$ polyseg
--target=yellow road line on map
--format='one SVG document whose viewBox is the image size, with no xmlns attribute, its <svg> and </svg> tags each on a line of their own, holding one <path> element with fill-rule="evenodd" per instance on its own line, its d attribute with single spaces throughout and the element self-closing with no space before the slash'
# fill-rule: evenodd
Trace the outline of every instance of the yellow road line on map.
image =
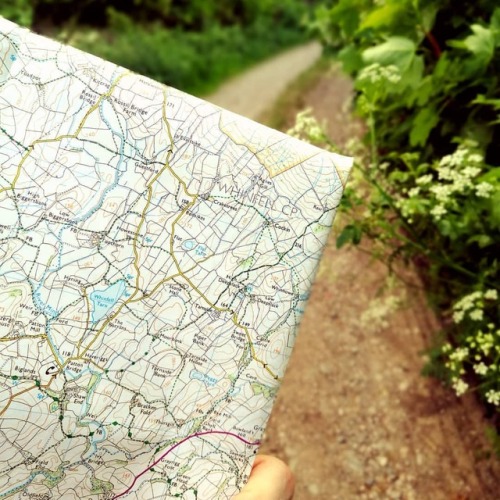
<svg viewBox="0 0 500 500">
<path fill-rule="evenodd" d="M 54 379 L 53 375 L 46 385 L 40 385 L 40 386 L 36 384 L 10 396 L 7 402 L 3 408 L 0 412 L 0 418 L 5 413 L 15 398 L 21 395 L 34 389 L 39 388 L 48 389 Z"/>
<path fill-rule="evenodd" d="M 138 237 L 145 220 L 146 213 L 151 202 L 152 194 L 152 186 L 167 168 L 168 164 L 168 160 L 171 153 L 170 151 L 167 156 L 167 161 L 163 168 L 152 178 L 147 187 L 148 191 L 146 203 L 141 214 L 141 218 L 134 236 L 132 245 L 134 254 L 134 260 L 133 265 L 136 271 L 136 278 L 135 289 L 128 299 L 122 303 L 116 311 L 112 315 L 108 317 L 90 342 L 81 353 L 79 350 L 76 358 L 72 357 L 67 359 L 64 364 L 65 367 L 71 359 L 81 359 L 97 340 L 109 323 L 114 320 L 125 306 L 132 301 L 139 291 L 139 283 L 141 276 L 138 264 L 139 258 L 139 254 L 137 249 Z"/>
<path fill-rule="evenodd" d="M 31 336 L 27 335 L 25 336 L 11 337 L 2 337 L 0 338 L 0 342 L 17 341 L 17 340 L 28 339 L 33 339 L 40 338 L 44 339 L 48 337 L 44 334 L 38 334 L 40 335 L 35 335 Z"/>
<path fill-rule="evenodd" d="M 46 340 L 48 344 L 54 358 L 54 360 L 59 367 L 62 368 L 62 365 L 59 360 L 56 352 L 53 346 L 49 340 L 48 341 L 48 336 L 45 334 L 41 334 L 37 335 L 30 336 L 12 337 L 4 337 L 0 338 L 0 342 L 16 341 L 24 339 L 33 339 L 40 338 Z"/>
<path fill-rule="evenodd" d="M 151 180 L 148 184 L 148 190 L 147 199 L 136 231 L 133 239 L 134 265 L 136 273 L 135 289 L 129 298 L 121 304 L 115 312 L 107 318 L 86 347 L 80 352 L 83 338 L 79 341 L 77 356 L 68 358 L 62 366 L 58 363 L 62 369 L 73 360 L 82 359 L 101 335 L 109 324 L 116 318 L 127 304 L 139 301 L 149 296 L 160 286 L 167 281 L 178 276 L 182 277 L 201 298 L 212 308 L 220 312 L 233 312 L 232 320 L 235 325 L 245 331 L 249 345 L 252 358 L 263 366 L 266 371 L 276 380 L 281 380 L 267 365 L 263 360 L 257 358 L 249 330 L 240 324 L 236 314 L 229 309 L 218 307 L 209 300 L 183 272 L 175 256 L 173 248 L 174 244 L 175 226 L 187 211 L 191 207 L 197 202 L 199 196 L 189 192 L 186 184 L 172 168 L 169 164 L 169 159 L 174 149 L 170 149 L 164 166 Z M 139 254 L 137 248 L 138 238 L 146 217 L 146 213 L 151 202 L 152 194 L 152 186 L 165 171 L 169 171 L 181 185 L 186 195 L 193 199 L 186 205 L 172 223 L 170 241 L 170 253 L 177 269 L 178 273 L 161 281 L 149 294 L 145 294 L 139 298 L 135 298 L 139 290 L 140 272 L 139 263 Z M 172 147 L 173 139 L 165 112 L 167 96 L 164 90 L 164 103 L 162 113 Z M 98 101 L 87 113 L 79 126 L 75 135 L 70 137 L 76 137 L 81 130 L 85 121 L 91 112 L 98 108 Z M 108 92 L 100 97 L 109 96 L 119 80 L 118 78 Z M 90 313 L 90 307 L 86 293 L 88 313 Z M 42 140 L 46 143 L 50 140 Z"/>
<path fill-rule="evenodd" d="M 77 128 L 76 132 L 73 134 L 67 134 L 55 137 L 56 138 L 40 139 L 35 140 L 28 148 L 28 150 L 19 163 L 16 174 L 9 187 L 0 188 L 0 194 L 9 189 L 14 189 L 21 173 L 23 164 L 33 151 L 35 145 L 43 143 L 56 142 L 66 139 L 77 138 L 90 114 L 98 108 L 104 98 L 106 98 L 110 96 L 117 85 L 123 77 L 132 74 L 128 71 L 118 76 L 112 84 L 107 92 L 99 96 L 99 98 L 93 106 L 88 110 Z"/>
<path fill-rule="evenodd" d="M 165 165 L 162 168 L 150 181 L 147 185 L 147 194 L 146 203 L 142 211 L 139 223 L 135 232 L 132 244 L 134 255 L 134 260 L 133 265 L 136 272 L 135 289 L 128 299 L 122 303 L 116 311 L 106 319 L 87 346 L 80 353 L 81 343 L 79 342 L 78 352 L 76 357 L 71 357 L 66 360 L 63 367 L 67 365 L 71 361 L 77 359 L 81 359 L 90 349 L 104 331 L 107 326 L 113 321 L 127 304 L 133 301 L 139 290 L 139 284 L 141 276 L 140 269 L 138 264 L 139 260 L 139 254 L 137 249 L 138 239 L 141 230 L 144 223 L 147 211 L 151 202 L 152 194 L 152 186 L 167 169 L 173 173 L 168 163 L 173 150 L 172 146 L 166 157 Z M 164 108 L 167 102 L 164 102 L 163 111 L 163 116 L 165 116 Z M 186 191 L 187 189 L 184 183 L 182 183 Z M 171 141 L 171 146 L 174 144 Z M 171 140 L 170 131 L 169 136 Z"/>
<path fill-rule="evenodd" d="M 183 186 L 186 193 L 194 198 L 182 211 L 176 218 L 172 224 L 172 229 L 170 239 L 170 252 L 179 273 L 188 283 L 210 307 L 220 312 L 233 312 L 232 320 L 235 325 L 245 331 L 247 339 L 249 343 L 252 358 L 257 362 L 261 364 L 266 371 L 276 380 L 281 380 L 267 365 L 263 360 L 257 358 L 250 333 L 247 328 L 241 325 L 238 321 L 237 315 L 228 308 L 222 308 L 215 305 L 200 291 L 184 273 L 181 269 L 179 264 L 175 256 L 173 247 L 174 239 L 175 226 L 188 209 L 188 208 L 194 204 L 198 197 L 197 195 L 192 195 L 189 193 L 185 184 L 169 166 L 169 169 L 176 177 Z M 163 109 L 163 115 L 170 139 L 173 143 L 169 125 L 165 115 L 165 106 Z M 166 93 L 164 92 L 165 102 L 166 100 Z"/>
</svg>

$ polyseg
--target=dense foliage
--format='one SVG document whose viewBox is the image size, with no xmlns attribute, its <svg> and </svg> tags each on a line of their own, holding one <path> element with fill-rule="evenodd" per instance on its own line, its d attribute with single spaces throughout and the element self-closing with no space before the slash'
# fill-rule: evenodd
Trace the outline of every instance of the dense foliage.
<svg viewBox="0 0 500 500">
<path fill-rule="evenodd" d="M 372 164 L 359 167 L 370 187 L 367 193 L 349 189 L 343 206 L 354 216 L 339 237 L 337 244 L 358 243 L 363 234 L 373 238 L 376 251 L 391 263 L 398 256 L 414 262 L 420 270 L 434 303 L 442 311 L 447 336 L 432 353 L 431 370 L 448 379 L 458 395 L 477 389 L 491 406 L 500 408 L 500 312 L 499 307 L 500 263 L 500 7 L 496 0 L 455 1 L 449 0 L 339 0 L 317 9 L 314 26 L 324 42 L 342 63 L 345 70 L 354 76 L 357 92 L 356 107 L 367 123 Z"/>
<path fill-rule="evenodd" d="M 305 40 L 305 32 L 302 23 L 312 3 L 299 0 L 220 0 L 216 1 L 196 0 L 16 0 L 0 7 L 0 15 L 71 44 L 135 71 L 184 90 L 199 93 L 207 92 L 224 79 L 245 67 L 282 49 Z"/>
<path fill-rule="evenodd" d="M 304 40 L 303 32 L 296 28 L 275 29 L 269 19 L 263 19 L 247 26 L 234 25 L 222 26 L 215 24 L 200 31 L 187 31 L 168 29 L 157 23 L 148 26 L 148 29 L 138 29 L 130 17 L 115 11 L 110 11 L 110 29 L 105 33 L 94 31 L 81 32 L 71 40 L 78 47 L 140 73 L 178 88 L 200 94 L 208 91 L 216 84 L 252 63 L 262 59 L 286 47 Z M 109 38 L 103 43 L 103 36 Z"/>
</svg>

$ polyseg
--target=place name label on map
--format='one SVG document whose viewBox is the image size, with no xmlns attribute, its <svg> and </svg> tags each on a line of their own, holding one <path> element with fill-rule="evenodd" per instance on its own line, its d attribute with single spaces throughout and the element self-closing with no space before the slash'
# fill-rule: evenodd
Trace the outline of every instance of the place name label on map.
<svg viewBox="0 0 500 500">
<path fill-rule="evenodd" d="M 143 117 L 147 116 L 149 111 L 136 105 L 131 102 L 127 102 L 121 99 L 114 95 L 106 95 L 105 98 L 109 100 L 113 103 L 117 104 L 122 107 L 124 112 L 129 116 L 134 116 L 139 115 Z M 97 103 L 98 99 L 102 97 L 102 94 L 97 93 L 90 89 L 83 89 L 79 97 L 81 101 L 82 100 L 87 102 L 93 106 Z"/>
<path fill-rule="evenodd" d="M 144 170 L 157 174 L 159 170 L 146 162 L 135 162 L 135 167 L 140 168 L 138 169 Z"/>
<path fill-rule="evenodd" d="M 225 196 L 230 196 L 253 204 L 258 207 L 281 211 L 284 215 L 291 216 L 298 212 L 298 209 L 290 203 L 283 203 L 279 206 L 278 202 L 270 197 L 260 193 L 255 190 L 256 184 L 255 184 L 249 189 L 240 188 L 235 182 L 233 185 L 226 184 L 219 182 L 217 185 L 219 191 Z M 211 196 L 209 192 L 206 196 L 207 197 Z M 234 211 L 238 208 L 234 207 Z"/>
<path fill-rule="evenodd" d="M 279 304 L 273 301 L 273 297 L 267 296 L 262 296 L 246 292 L 246 294 L 250 299 L 251 302 L 255 302 L 264 304 L 274 308 L 278 308 Z M 242 292 L 246 290 L 245 285 L 237 284 L 225 278 L 219 277 L 218 281 L 227 285 L 234 288 L 238 288 L 238 292 Z M 225 308 L 226 304 L 220 304 Z"/>
<path fill-rule="evenodd" d="M 40 199 L 40 194 L 35 192 L 29 191 L 25 194 L 17 194 L 17 199 L 24 202 L 31 203 L 41 206 L 45 208 L 47 207 L 47 201 L 43 200 Z"/>
<path fill-rule="evenodd" d="M 21 74 L 29 78 L 37 83 L 40 83 L 41 80 L 40 77 L 34 74 L 27 71 L 23 68 L 21 71 Z"/>
</svg>

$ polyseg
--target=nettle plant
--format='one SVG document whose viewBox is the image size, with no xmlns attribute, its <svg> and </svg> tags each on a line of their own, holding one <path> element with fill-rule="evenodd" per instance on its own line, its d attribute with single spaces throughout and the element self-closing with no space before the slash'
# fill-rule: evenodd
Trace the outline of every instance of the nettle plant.
<svg viewBox="0 0 500 500">
<path fill-rule="evenodd" d="M 369 153 L 360 159 L 341 207 L 350 219 L 338 237 L 337 244 L 359 243 L 363 236 L 371 237 L 374 252 L 392 267 L 396 257 L 417 265 L 433 303 L 441 313 L 446 332 L 431 351 L 427 371 L 446 379 L 460 396 L 470 390 L 478 391 L 491 408 L 500 409 L 500 214 L 500 9 L 497 1 L 481 0 L 463 2 L 420 0 L 340 0 L 318 9 L 313 27 L 355 81 L 357 113 L 366 121 Z"/>
</svg>

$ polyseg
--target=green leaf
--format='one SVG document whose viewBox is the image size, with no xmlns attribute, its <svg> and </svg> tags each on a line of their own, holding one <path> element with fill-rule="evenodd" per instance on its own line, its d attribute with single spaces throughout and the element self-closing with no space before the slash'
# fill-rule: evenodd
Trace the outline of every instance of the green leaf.
<svg viewBox="0 0 500 500">
<path fill-rule="evenodd" d="M 341 0 L 329 11 L 330 22 L 339 26 L 343 33 L 348 37 L 352 36 L 357 31 L 359 24 L 360 6 L 351 0 Z"/>
<path fill-rule="evenodd" d="M 426 32 L 430 32 L 434 25 L 436 16 L 439 9 L 436 5 L 430 5 L 421 9 L 420 13 L 422 25 L 422 27 Z"/>
<path fill-rule="evenodd" d="M 495 39 L 494 32 L 490 29 L 478 24 L 473 24 L 471 27 L 473 34 L 469 35 L 463 40 L 452 40 L 447 43 L 452 47 L 469 51 L 470 53 L 474 55 L 474 59 L 470 63 L 474 69 L 480 69 L 486 67 L 493 57 L 495 50 Z"/>
<path fill-rule="evenodd" d="M 444 52 L 439 59 L 433 71 L 433 77 L 437 80 L 445 79 L 447 75 L 449 75 L 450 66 L 452 66 L 452 62 L 448 56 L 448 52 Z"/>
<path fill-rule="evenodd" d="M 489 182 L 493 184 L 497 184 L 499 189 L 500 189 L 500 167 L 494 167 L 487 172 L 483 174 L 476 179 L 477 182 Z"/>
<path fill-rule="evenodd" d="M 394 171 L 390 173 L 388 177 L 389 181 L 393 182 L 402 183 L 406 183 L 410 177 L 410 173 L 398 170 L 394 170 Z"/>
<path fill-rule="evenodd" d="M 414 42 L 408 38 L 402 37 L 390 37 L 383 43 L 374 47 L 371 47 L 365 50 L 362 55 L 364 61 L 369 64 L 376 63 L 383 65 L 396 65 L 402 72 L 407 70 L 411 64 L 415 55 L 416 46 Z"/>
<path fill-rule="evenodd" d="M 427 107 L 421 109 L 415 117 L 410 134 L 410 146 L 424 146 L 429 135 L 432 130 L 437 124 L 439 121 L 439 116 L 435 109 L 431 107 Z"/>
<path fill-rule="evenodd" d="M 362 234 L 360 228 L 354 225 L 350 224 L 345 226 L 339 236 L 337 237 L 336 244 L 337 249 L 342 247 L 348 243 L 352 243 L 356 245 L 360 242 Z"/>
<path fill-rule="evenodd" d="M 491 30 L 475 23 L 471 28 L 474 34 L 467 37 L 464 41 L 465 46 L 468 50 L 476 55 L 480 59 L 489 62 L 494 54 L 495 43 L 493 34 Z"/>
<path fill-rule="evenodd" d="M 405 94 L 405 98 L 408 105 L 411 105 L 412 100 L 415 98 L 415 93 L 411 92 L 415 90 L 417 94 L 421 91 L 417 90 L 421 83 L 423 78 L 424 68 L 424 60 L 422 56 L 415 56 L 406 71 L 402 72 L 401 79 L 396 86 L 396 93 Z"/>
<path fill-rule="evenodd" d="M 493 239 L 488 235 L 484 234 L 478 234 L 480 235 L 475 235 L 467 239 L 467 244 L 477 243 L 480 248 L 484 248 L 492 244 L 493 243 Z"/>
<path fill-rule="evenodd" d="M 500 229 L 500 190 L 497 190 L 492 196 L 489 200 L 490 202 L 489 222 L 491 226 L 496 229 Z"/>
<path fill-rule="evenodd" d="M 363 66 L 363 60 L 358 50 L 352 45 L 348 45 L 341 50 L 337 55 L 337 59 L 342 63 L 342 67 L 344 71 L 350 74 L 354 73 L 360 70 Z"/>
<path fill-rule="evenodd" d="M 422 80 L 416 92 L 416 103 L 418 106 L 422 106 L 426 104 L 435 91 L 435 87 L 433 84 L 433 78 L 429 75 Z"/>
<path fill-rule="evenodd" d="M 490 27 L 493 33 L 495 40 L 495 45 L 497 48 L 500 44 L 500 7 L 497 7 L 494 11 L 491 18 L 490 23 Z"/>
<path fill-rule="evenodd" d="M 384 5 L 371 11 L 361 23 L 360 26 L 360 30 L 370 28 L 378 29 L 385 26 L 389 26 L 393 24 L 400 13 L 404 13 L 407 7 L 403 1 L 393 2 Z"/>
</svg>

